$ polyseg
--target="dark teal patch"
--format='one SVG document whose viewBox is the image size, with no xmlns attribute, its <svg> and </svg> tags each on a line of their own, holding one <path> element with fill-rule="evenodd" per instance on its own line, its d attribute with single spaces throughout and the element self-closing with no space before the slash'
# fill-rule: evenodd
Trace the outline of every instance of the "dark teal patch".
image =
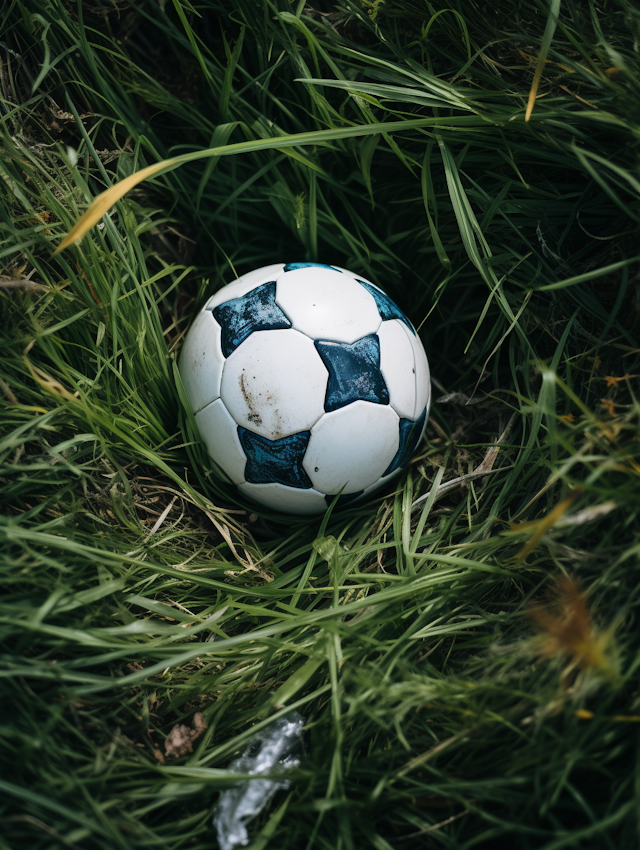
<svg viewBox="0 0 640 850">
<path fill-rule="evenodd" d="M 372 285 L 362 280 L 357 281 L 374 297 L 380 315 L 383 321 L 386 320 L 397 319 L 403 322 L 411 331 L 416 336 L 415 329 L 408 318 L 389 296 Z"/>
<path fill-rule="evenodd" d="M 382 404 L 389 404 L 389 393 L 383 376 L 380 370 L 380 343 L 376 334 L 361 338 L 352 344 L 329 341 L 315 341 L 315 346 L 329 372 L 329 377 L 324 406 L 326 412 L 331 412 L 358 400 L 362 400 Z"/>
<path fill-rule="evenodd" d="M 399 428 L 399 447 L 397 452 L 393 459 L 382 475 L 387 476 L 396 470 L 407 465 L 410 461 L 413 454 L 420 440 L 426 417 L 426 407 L 420 418 L 416 421 L 405 419 L 400 419 Z"/>
<path fill-rule="evenodd" d="M 258 484 L 276 483 L 302 489 L 308 489 L 313 486 L 302 465 L 303 460 L 310 438 L 310 431 L 304 431 L 273 441 L 267 439 L 238 425 L 238 435 L 247 458 L 245 476 L 246 482 Z"/>
<path fill-rule="evenodd" d="M 291 327 L 291 323 L 275 301 L 276 282 L 272 281 L 255 288 L 245 295 L 226 302 L 214 308 L 212 313 L 221 327 L 221 345 L 224 356 L 228 357 L 241 343 L 255 331 L 274 329 L 287 329 Z"/>
<path fill-rule="evenodd" d="M 285 264 L 284 268 L 284 272 L 310 267 L 316 267 L 323 268 L 336 271 L 341 273 L 341 269 L 337 269 L 330 265 L 320 263 L 308 262 L 300 262 L 298 263 L 289 263 Z"/>
</svg>

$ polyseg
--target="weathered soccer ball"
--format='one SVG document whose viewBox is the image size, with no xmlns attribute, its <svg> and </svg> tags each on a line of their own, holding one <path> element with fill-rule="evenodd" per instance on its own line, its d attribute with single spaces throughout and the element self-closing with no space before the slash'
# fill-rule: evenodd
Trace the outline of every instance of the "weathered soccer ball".
<svg viewBox="0 0 640 850">
<path fill-rule="evenodd" d="M 381 289 L 346 270 L 317 263 L 290 263 L 266 266 L 246 274 L 217 292 L 203 308 L 187 335 L 179 361 L 180 374 L 202 438 L 212 459 L 244 495 L 269 508 L 296 514 L 314 514 L 324 511 L 339 492 L 341 503 L 364 497 L 383 485 L 407 465 L 423 434 L 430 397 L 429 369 L 424 349 L 410 321 Z"/>
</svg>

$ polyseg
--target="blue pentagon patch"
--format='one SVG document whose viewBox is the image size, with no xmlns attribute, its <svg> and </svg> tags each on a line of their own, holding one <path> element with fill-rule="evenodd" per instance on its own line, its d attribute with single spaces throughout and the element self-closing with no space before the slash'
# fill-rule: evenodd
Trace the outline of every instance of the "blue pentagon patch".
<svg viewBox="0 0 640 850">
<path fill-rule="evenodd" d="M 353 343 L 346 343 L 316 340 L 314 344 L 327 368 L 329 375 L 324 407 L 326 412 L 334 411 L 355 401 L 362 400 L 382 404 L 389 404 L 389 393 L 383 376 L 380 370 L 380 344 L 377 335 L 373 334 L 362 338 Z"/>
<path fill-rule="evenodd" d="M 329 265 L 321 263 L 309 262 L 299 262 L 295 263 L 288 263 L 284 265 L 284 272 L 285 272 L 311 267 L 315 267 L 327 269 L 336 271 L 341 273 L 341 270 Z"/>
<path fill-rule="evenodd" d="M 299 432 L 274 441 L 269 440 L 238 425 L 238 435 L 247 458 L 245 478 L 248 483 L 262 484 L 275 483 L 302 489 L 310 489 L 312 484 L 302 465 L 303 460 L 310 438 L 310 431 Z"/>
<path fill-rule="evenodd" d="M 291 327 L 291 323 L 285 314 L 275 301 L 276 282 L 272 281 L 255 288 L 245 295 L 226 302 L 214 308 L 212 312 L 221 327 L 221 345 L 224 356 L 228 357 L 246 338 L 256 331 L 272 329 L 287 329 Z"/>
<path fill-rule="evenodd" d="M 414 421 L 407 419 L 401 419 L 399 424 L 400 434 L 399 447 L 397 452 L 393 459 L 382 475 L 387 476 L 396 470 L 408 464 L 418 444 L 425 423 L 426 415 L 426 407 L 422 414 L 418 420 Z"/>
<path fill-rule="evenodd" d="M 414 336 L 416 335 L 415 329 L 409 319 L 404 313 L 387 294 L 378 289 L 371 284 L 358 279 L 358 282 L 372 295 L 376 302 L 377 307 L 382 320 L 386 320 L 397 319 L 401 321 L 410 329 Z"/>
</svg>

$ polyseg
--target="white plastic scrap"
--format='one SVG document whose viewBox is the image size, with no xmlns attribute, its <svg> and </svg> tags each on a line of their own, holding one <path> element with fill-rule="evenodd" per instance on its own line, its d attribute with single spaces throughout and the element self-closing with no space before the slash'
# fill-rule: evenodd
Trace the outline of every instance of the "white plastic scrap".
<svg viewBox="0 0 640 850">
<path fill-rule="evenodd" d="M 263 810 L 278 790 L 288 788 L 291 782 L 285 778 L 240 780 L 234 787 L 222 792 L 214 811 L 213 822 L 216 829 L 220 850 L 233 850 L 238 846 L 246 846 L 249 840 L 246 824 Z M 246 751 L 229 765 L 229 770 L 235 773 L 257 775 L 286 770 L 298 766 L 300 762 L 295 753 L 299 746 L 304 720 L 296 711 L 276 721 L 266 729 L 255 736 Z"/>
</svg>

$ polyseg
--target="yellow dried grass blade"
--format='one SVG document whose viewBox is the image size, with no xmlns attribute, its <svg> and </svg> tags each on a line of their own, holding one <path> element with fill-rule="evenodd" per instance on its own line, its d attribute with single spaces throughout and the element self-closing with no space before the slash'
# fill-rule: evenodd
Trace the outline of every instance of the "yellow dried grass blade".
<svg viewBox="0 0 640 850">
<path fill-rule="evenodd" d="M 105 215 L 109 208 L 140 182 L 160 172 L 171 170 L 185 163 L 213 157 L 241 154 L 273 149 L 278 151 L 299 146 L 324 144 L 331 141 L 378 134 L 382 132 L 391 133 L 423 127 L 436 126 L 442 119 L 430 116 L 428 117 L 336 128 L 327 130 L 305 132 L 271 138 L 261 138 L 188 153 L 151 165 L 124 179 L 96 197 L 92 203 L 52 254 L 53 258 L 74 242 L 79 240 Z M 308 167 L 312 164 L 299 153 L 290 152 L 297 159 L 304 162 Z"/>
<path fill-rule="evenodd" d="M 67 247 L 77 241 L 82 239 L 91 228 L 107 213 L 109 209 L 129 191 L 142 181 L 176 164 L 175 160 L 171 159 L 156 163 L 142 169 L 117 183 L 97 196 L 71 229 L 67 235 L 52 253 L 53 258 Z"/>
<path fill-rule="evenodd" d="M 525 122 L 529 121 L 532 113 L 536 98 L 539 84 L 542 73 L 555 30 L 561 3 L 561 0 L 552 0 L 549 15 L 542 40 L 541 47 L 533 80 L 529 95 L 525 117 Z"/>
<path fill-rule="evenodd" d="M 535 529 L 529 541 L 517 555 L 515 559 L 519 562 L 523 561 L 537 546 L 543 537 L 559 520 L 573 503 L 582 493 L 582 489 L 576 488 L 569 496 L 557 505 L 542 519 L 526 524 L 528 526 L 533 526 Z"/>
</svg>

